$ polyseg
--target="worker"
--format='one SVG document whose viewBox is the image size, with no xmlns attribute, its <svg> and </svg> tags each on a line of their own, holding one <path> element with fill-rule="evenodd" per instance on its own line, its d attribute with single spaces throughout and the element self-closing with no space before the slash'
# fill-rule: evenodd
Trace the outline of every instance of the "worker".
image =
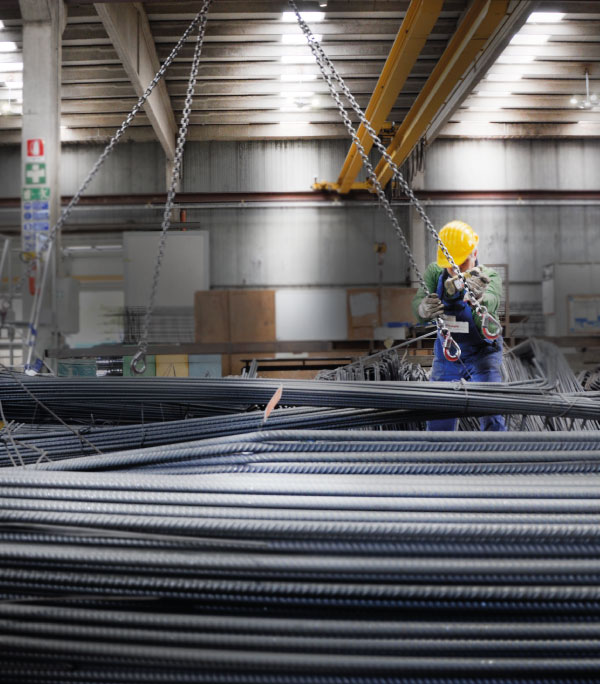
<svg viewBox="0 0 600 684">
<path fill-rule="evenodd" d="M 421 286 L 413 299 L 413 311 L 419 322 L 424 323 L 432 321 L 441 316 L 462 353 L 457 361 L 448 361 L 444 355 L 442 338 L 439 332 L 434 346 L 434 358 L 430 381 L 501 382 L 502 336 L 490 341 L 483 335 L 481 318 L 465 299 L 464 284 L 442 251 L 438 246 L 437 261 L 428 266 L 424 274 L 424 281 L 429 293 Z M 462 221 L 454 220 L 444 226 L 438 235 L 463 275 L 473 296 L 484 305 L 492 316 L 496 317 L 502 294 L 502 282 L 497 272 L 480 264 L 478 260 L 478 249 L 479 237 L 470 226 Z M 480 417 L 479 422 L 482 431 L 506 431 L 506 425 L 502 415 Z M 456 429 L 457 418 L 428 421 L 427 430 L 451 431 Z"/>
</svg>

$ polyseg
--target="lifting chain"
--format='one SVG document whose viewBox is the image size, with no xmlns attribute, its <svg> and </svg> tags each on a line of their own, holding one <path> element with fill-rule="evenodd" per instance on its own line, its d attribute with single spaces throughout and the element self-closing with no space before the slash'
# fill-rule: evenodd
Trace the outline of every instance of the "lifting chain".
<svg viewBox="0 0 600 684">
<path fill-rule="evenodd" d="M 429 291 L 417 266 L 409 246 L 380 183 L 375 174 L 371 163 L 356 133 L 338 93 L 332 81 L 333 76 L 361 122 L 371 137 L 375 146 L 392 169 L 395 178 L 423 221 L 427 229 L 433 237 L 451 266 L 462 282 L 465 293 L 465 298 L 481 318 L 483 335 L 491 341 L 500 335 L 501 327 L 499 322 L 490 314 L 485 306 L 474 297 L 468 286 L 467 281 L 445 246 L 419 201 L 361 109 L 352 94 L 312 33 L 307 23 L 303 20 L 294 0 L 287 0 L 294 12 L 322 74 L 328 85 L 331 95 L 335 101 L 345 125 L 361 157 L 369 179 L 373 185 L 378 198 L 390 220 L 408 257 L 409 262 L 425 292 Z M 436 324 L 443 340 L 444 356 L 451 361 L 456 361 L 460 356 L 460 349 L 449 333 L 442 319 L 438 317 Z"/>
<path fill-rule="evenodd" d="M 37 329 L 43 296 L 43 286 L 51 260 L 48 255 L 45 260 L 41 259 L 53 244 L 58 233 L 67 220 L 83 194 L 115 146 L 132 122 L 181 50 L 192 33 L 203 21 L 205 26 L 207 12 L 212 0 L 205 0 L 200 10 L 189 25 L 148 86 L 119 128 L 113 136 L 75 194 L 50 231 L 47 238 L 41 246 L 36 258 L 43 263 L 44 274 L 41 279 L 42 285 L 37 287 L 31 313 L 29 330 L 26 344 L 28 348 L 28 356 L 25 368 L 30 368 L 34 353 L 37 334 Z M 17 289 L 22 287 L 31 273 L 27 272 L 22 276 L 17 285 Z M 202 37 L 205 29 L 202 28 Z"/>
<path fill-rule="evenodd" d="M 170 186 L 164 210 L 158 249 L 152 281 L 150 295 L 144 318 L 141 335 L 138 344 L 138 350 L 131 360 L 130 367 L 135 374 L 143 374 L 146 369 L 146 356 L 148 344 L 150 322 L 154 308 L 164 254 L 167 234 L 171 223 L 171 213 L 181 174 L 181 167 L 188 128 L 195 87 L 206 26 L 207 12 L 212 0 L 205 0 L 201 12 L 201 16 L 190 75 L 187 89 L 183 113 L 179 128 Z"/>
</svg>

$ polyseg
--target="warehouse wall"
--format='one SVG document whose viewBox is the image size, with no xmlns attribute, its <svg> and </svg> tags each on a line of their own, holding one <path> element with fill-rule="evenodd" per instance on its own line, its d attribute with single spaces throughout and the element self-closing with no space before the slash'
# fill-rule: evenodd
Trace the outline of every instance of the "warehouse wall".
<svg viewBox="0 0 600 684">
<path fill-rule="evenodd" d="M 377 284 L 380 276 L 374 242 L 386 242 L 388 246 L 381 277 L 386 284 L 404 284 L 408 278 L 408 263 L 385 217 L 376 206 L 317 206 L 301 204 L 294 206 L 244 206 L 187 210 L 187 228 L 209 229 L 211 246 L 211 286 L 216 287 L 278 287 L 310 285 L 332 286 Z M 183 192 L 264 192 L 309 191 L 314 180 L 336 180 L 349 147 L 345 140 L 227 143 L 189 143 L 185 150 Z M 129 194 L 165 192 L 164 156 L 158 144 L 124 144 L 116 148 L 85 194 Z M 76 208 L 71 222 L 90 229 L 99 224 L 111 224 L 122 229 L 159 229 L 162 217 L 162 209 L 141 206 L 133 208 Z M 103 149 L 95 145 L 68 145 L 63 148 L 61 167 L 61 191 L 63 195 L 72 195 Z M 0 196 L 18 197 L 18 148 L 2 148 L 1 180 L 5 175 L 7 183 L 0 186 Z M 2 213 L 6 225 L 18 225 L 19 211 Z M 405 207 L 397 207 L 399 219 L 405 226 L 408 214 Z M 89 242 L 91 238 L 80 236 L 79 241 Z M 74 243 L 67 233 L 67 244 Z"/>
<path fill-rule="evenodd" d="M 211 283 L 213 287 L 237 287 L 376 284 L 380 276 L 372 244 L 385 241 L 389 248 L 384 260 L 383 277 L 384 283 L 404 283 L 408 265 L 382 212 L 373 207 L 340 202 L 340 206 L 274 206 L 189 209 L 188 228 L 208 229 L 211 234 Z M 488 201 L 429 203 L 426 208 L 437 227 L 456 216 L 469 222 L 482 234 L 481 257 L 487 263 L 509 263 L 512 308 L 535 314 L 540 310 L 542 266 L 553 261 L 583 261 L 600 252 L 600 207 L 593 203 L 502 202 Z M 600 140 L 443 140 L 432 144 L 426 155 L 425 188 L 435 190 L 598 190 L 600 174 Z M 183 190 L 187 192 L 272 192 L 308 190 L 315 180 L 336 180 L 348 147 L 346 140 L 325 141 L 262 141 L 231 143 L 190 143 L 186 150 Z M 87 191 L 92 194 L 156 193 L 165 191 L 164 157 L 158 144 L 120 144 Z M 159 228 L 161 217 L 160 207 L 77 209 L 73 221 L 81 226 L 112 225 L 119 228 Z M 96 145 L 66 145 L 63 151 L 61 186 L 63 194 L 72 194 L 103 148 Z M 0 149 L 0 197 L 16 197 L 19 193 L 19 148 L 8 146 Z M 0 220 L 3 225 L 18 225 L 19 211 L 2 210 Z M 407 207 L 398 205 L 397 212 L 402 225 L 407 225 Z M 89 241 L 97 237 L 80 236 L 67 241 Z M 431 241 L 428 246 L 429 258 L 436 252 Z M 104 234 L 102 240 L 114 242 L 116 237 Z"/>
</svg>

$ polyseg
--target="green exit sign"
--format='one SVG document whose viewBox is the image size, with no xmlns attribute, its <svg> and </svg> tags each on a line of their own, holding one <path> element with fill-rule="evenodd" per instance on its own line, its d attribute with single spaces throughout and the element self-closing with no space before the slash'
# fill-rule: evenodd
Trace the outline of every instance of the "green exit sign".
<svg viewBox="0 0 600 684">
<path fill-rule="evenodd" d="M 23 200 L 27 201 L 36 200 L 50 200 L 50 187 L 35 187 L 33 188 L 23 188 L 22 195 Z"/>
</svg>

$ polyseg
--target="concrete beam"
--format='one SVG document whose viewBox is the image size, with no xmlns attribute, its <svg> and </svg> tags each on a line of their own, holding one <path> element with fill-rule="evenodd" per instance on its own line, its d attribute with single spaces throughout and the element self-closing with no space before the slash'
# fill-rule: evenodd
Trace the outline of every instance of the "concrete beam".
<svg viewBox="0 0 600 684">
<path fill-rule="evenodd" d="M 141 96 L 159 69 L 160 65 L 147 17 L 141 3 L 131 3 L 109 4 L 97 3 L 95 7 L 138 96 Z M 173 159 L 175 152 L 175 140 L 177 128 L 166 85 L 163 79 L 157 86 L 145 104 L 144 108 L 159 141 L 165 152 L 168 162 Z"/>
<path fill-rule="evenodd" d="M 591 122 L 558 124 L 550 123 L 535 123 L 531 124 L 521 123 L 478 123 L 474 122 L 464 123 L 448 123 L 437 137 L 444 138 L 552 138 L 600 138 L 600 124 Z"/>
</svg>

